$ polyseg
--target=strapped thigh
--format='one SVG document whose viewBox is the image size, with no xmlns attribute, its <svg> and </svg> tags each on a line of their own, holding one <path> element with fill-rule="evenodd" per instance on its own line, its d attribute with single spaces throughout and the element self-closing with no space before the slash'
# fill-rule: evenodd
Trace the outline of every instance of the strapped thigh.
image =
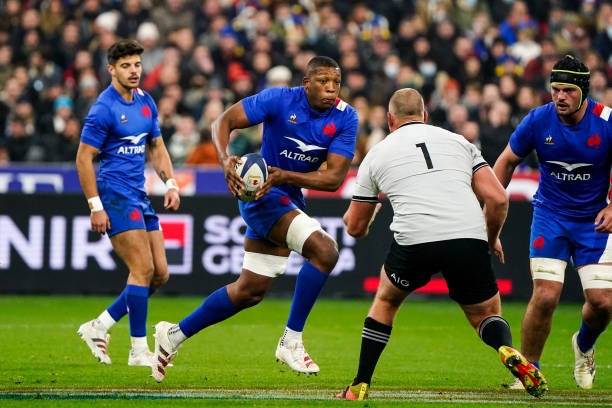
<svg viewBox="0 0 612 408">
<path fill-rule="evenodd" d="M 563 260 L 550 258 L 530 258 L 530 266 L 532 275 L 532 279 L 539 279 L 559 282 L 564 283 L 565 270 L 567 265 L 567 262 Z"/>
<path fill-rule="evenodd" d="M 313 232 L 317 231 L 322 229 L 319 222 L 300 211 L 300 212 L 292 221 L 287 232 L 286 241 L 288 248 L 300 254 L 302 254 L 303 245 Z"/>
<path fill-rule="evenodd" d="M 577 271 L 580 277 L 583 289 L 607 289 L 612 288 L 612 265 L 606 264 L 592 264 L 584 266 Z"/>
<path fill-rule="evenodd" d="M 286 264 L 288 257 L 250 252 L 245 251 L 243 262 L 243 269 L 246 269 L 256 274 L 273 278 L 283 274 L 285 272 Z"/>
</svg>

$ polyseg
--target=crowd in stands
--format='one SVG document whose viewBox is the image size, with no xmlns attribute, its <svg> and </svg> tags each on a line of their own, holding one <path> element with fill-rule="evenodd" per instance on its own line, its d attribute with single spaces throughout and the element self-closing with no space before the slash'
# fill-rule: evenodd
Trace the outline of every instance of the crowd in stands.
<svg viewBox="0 0 612 408">
<path fill-rule="evenodd" d="M 74 162 L 83 120 L 99 93 L 110 83 L 105 52 L 118 38 L 135 38 L 144 45 L 142 86 L 157 102 L 162 135 L 175 165 L 218 164 L 210 138 L 210 124 L 229 106 L 244 97 L 271 86 L 300 86 L 306 64 L 314 55 L 326 55 L 338 60 L 343 72 L 341 97 L 357 109 L 360 123 L 354 164 L 358 164 L 370 147 L 387 135 L 386 108 L 390 95 L 400 87 L 413 87 L 424 93 L 431 123 L 459 133 L 480 147 L 486 160 L 492 164 L 505 146 L 512 131 L 529 110 L 550 101 L 548 83 L 550 70 L 557 59 L 568 53 L 581 58 L 591 70 L 591 98 L 612 106 L 612 0 L 367 0 L 303 0 L 297 1 L 251 0 L 0 0 L 0 164 L 26 162 Z M 235 155 L 256 151 L 261 141 L 261 129 L 254 127 L 233 134 L 230 148 Z M 527 165 L 536 166 L 535 157 Z"/>
</svg>

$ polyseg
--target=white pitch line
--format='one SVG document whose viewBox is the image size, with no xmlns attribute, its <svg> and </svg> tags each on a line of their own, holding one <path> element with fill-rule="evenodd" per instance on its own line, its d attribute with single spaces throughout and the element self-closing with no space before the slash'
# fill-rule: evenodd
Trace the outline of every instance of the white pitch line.
<svg viewBox="0 0 612 408">
<path fill-rule="evenodd" d="M 181 389 L 162 391 L 150 391 L 132 388 L 122 389 L 58 389 L 51 388 L 42 390 L 0 390 L 0 400 L 27 397 L 49 399 L 100 399 L 106 397 L 110 399 L 174 399 L 178 398 L 193 399 L 250 399 L 254 400 L 271 399 L 306 400 L 333 400 L 338 390 L 330 389 L 250 389 Z M 440 403 L 444 402 L 482 404 L 500 403 L 509 404 L 551 404 L 567 406 L 582 404 L 593 406 L 612 406 L 612 393 L 590 393 L 570 392 L 552 393 L 541 399 L 535 399 L 525 394 L 514 391 L 475 391 L 471 390 L 459 391 L 408 390 L 373 390 L 370 395 L 371 400 L 403 400 L 417 402 Z"/>
</svg>

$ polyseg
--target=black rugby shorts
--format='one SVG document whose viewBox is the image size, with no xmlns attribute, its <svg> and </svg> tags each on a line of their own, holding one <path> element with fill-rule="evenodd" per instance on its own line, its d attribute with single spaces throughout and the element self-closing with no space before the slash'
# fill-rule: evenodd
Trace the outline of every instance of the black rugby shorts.
<svg viewBox="0 0 612 408">
<path fill-rule="evenodd" d="M 491 266 L 488 243 L 482 240 L 466 238 L 432 242 L 405 246 L 399 245 L 394 238 L 384 264 L 386 274 L 394 285 L 402 290 L 412 292 L 427 284 L 433 275 L 439 272 L 444 276 L 448 287 L 450 298 L 460 304 L 467 305 L 479 303 L 489 299 L 497 293 L 498 289 L 496 280 Z"/>
</svg>

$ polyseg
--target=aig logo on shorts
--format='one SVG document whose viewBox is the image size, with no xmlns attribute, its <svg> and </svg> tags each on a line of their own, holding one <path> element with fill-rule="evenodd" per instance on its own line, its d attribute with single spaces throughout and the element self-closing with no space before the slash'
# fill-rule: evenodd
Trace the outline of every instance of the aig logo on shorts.
<svg viewBox="0 0 612 408">
<path fill-rule="evenodd" d="M 388 275 L 390 279 L 394 281 L 397 284 L 403 287 L 409 287 L 410 283 L 408 280 L 400 278 L 400 277 L 395 275 L 395 273 L 390 274 L 392 275 Z"/>
<path fill-rule="evenodd" d="M 192 270 L 193 246 L 193 216 L 184 214 L 158 214 L 159 219 L 164 238 L 164 244 L 166 252 L 169 274 L 190 274 Z"/>
</svg>

